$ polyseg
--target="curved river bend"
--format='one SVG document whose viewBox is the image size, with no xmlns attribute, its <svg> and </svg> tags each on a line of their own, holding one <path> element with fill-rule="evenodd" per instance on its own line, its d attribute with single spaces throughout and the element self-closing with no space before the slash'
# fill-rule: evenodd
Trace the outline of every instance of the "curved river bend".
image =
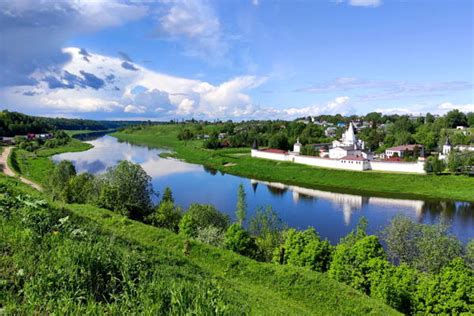
<svg viewBox="0 0 474 316">
<path fill-rule="evenodd" d="M 373 234 L 384 228 L 393 216 L 400 214 L 413 218 L 422 223 L 435 223 L 446 219 L 451 225 L 451 231 L 464 242 L 474 237 L 474 204 L 463 202 L 430 201 L 375 197 L 336 193 L 285 185 L 280 183 L 271 183 L 254 180 L 207 170 L 202 166 L 188 163 L 173 159 L 165 159 L 157 156 L 165 150 L 152 149 L 119 141 L 113 137 L 106 135 L 88 142 L 95 147 L 85 152 L 59 154 L 52 158 L 55 162 L 66 159 L 73 162 L 78 172 L 102 173 L 109 167 L 121 160 L 127 160 L 140 164 L 151 177 L 154 189 L 161 193 L 168 185 L 172 190 L 176 203 L 185 209 L 193 202 L 211 204 L 233 217 L 237 198 L 237 191 L 239 184 L 243 184 L 247 194 L 248 216 L 252 215 L 256 208 L 271 205 L 278 213 L 281 219 L 289 226 L 302 229 L 312 226 L 324 237 L 335 243 L 354 228 L 360 217 L 365 216 L 369 221 L 368 231 Z"/>
</svg>

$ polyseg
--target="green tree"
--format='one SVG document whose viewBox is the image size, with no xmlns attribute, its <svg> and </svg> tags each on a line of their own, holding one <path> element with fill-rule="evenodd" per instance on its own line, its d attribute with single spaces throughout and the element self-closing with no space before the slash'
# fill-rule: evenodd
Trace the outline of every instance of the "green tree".
<svg viewBox="0 0 474 316">
<path fill-rule="evenodd" d="M 127 214 L 130 218 L 140 219 L 152 212 L 152 203 L 151 198 L 153 191 L 151 184 L 151 177 L 147 175 L 140 165 L 127 161 L 120 161 L 115 167 L 109 168 L 103 177 L 103 185 L 99 200 L 99 204 L 104 207 Z"/>
<path fill-rule="evenodd" d="M 474 127 L 474 112 L 469 112 L 467 115 L 467 120 L 470 127 Z"/>
<path fill-rule="evenodd" d="M 360 238 L 352 236 L 337 245 L 334 252 L 328 273 L 331 277 L 340 282 L 347 284 L 356 289 L 364 292 L 369 293 L 370 286 L 369 275 L 373 271 L 374 267 L 370 260 L 376 258 L 385 260 L 385 252 L 380 244 L 377 236 L 372 235 Z"/>
<path fill-rule="evenodd" d="M 416 290 L 419 273 L 414 269 L 404 264 L 395 267 L 384 259 L 377 258 L 370 260 L 370 272 L 369 276 L 370 288 L 370 296 L 381 300 L 392 307 L 402 312 L 407 315 L 414 313 L 414 294 Z"/>
<path fill-rule="evenodd" d="M 277 214 L 270 206 L 265 209 L 257 209 L 255 215 L 250 219 L 249 230 L 252 236 L 256 237 L 256 242 L 260 252 L 260 259 L 264 261 L 272 261 L 273 251 L 282 243 L 282 233 L 284 226 Z"/>
<path fill-rule="evenodd" d="M 429 152 L 435 148 L 437 146 L 438 140 L 437 136 L 435 132 L 433 132 L 431 124 L 423 124 L 418 127 L 416 132 L 414 136 L 415 141 L 420 144 L 424 145 L 426 151 Z"/>
<path fill-rule="evenodd" d="M 255 258 L 257 254 L 257 246 L 255 242 L 255 239 L 251 237 L 247 231 L 242 228 L 239 224 L 235 223 L 228 228 L 225 234 L 224 244 L 225 248 L 233 251 L 240 254 L 251 258 Z"/>
<path fill-rule="evenodd" d="M 461 256 L 462 252 L 462 245 L 456 237 L 448 233 L 448 226 L 444 224 L 430 225 L 416 223 L 406 217 L 398 216 L 393 219 L 383 232 L 383 239 L 387 247 L 388 254 L 394 263 L 405 263 L 421 271 L 436 273 L 444 266 L 454 258 Z"/>
<path fill-rule="evenodd" d="M 56 165 L 53 170 L 47 182 L 47 189 L 50 193 L 53 199 L 59 199 L 67 202 L 69 193 L 69 183 L 72 178 L 76 176 L 76 170 L 74 166 L 71 162 L 67 160 L 63 160 Z"/>
<path fill-rule="evenodd" d="M 312 270 L 323 272 L 327 271 L 331 259 L 332 247 L 327 240 L 322 240 L 313 227 L 303 231 L 297 231 L 294 229 L 287 230 L 283 235 L 284 241 L 281 247 L 275 252 L 274 261 L 284 264 L 296 266 L 308 267 Z"/>
<path fill-rule="evenodd" d="M 186 128 L 185 128 L 181 130 L 180 130 L 178 134 L 178 139 L 182 141 L 186 141 L 191 140 L 194 136 L 194 135 L 190 129 Z"/>
<path fill-rule="evenodd" d="M 244 221 L 246 217 L 247 210 L 246 195 L 244 188 L 245 187 L 241 184 L 239 185 L 238 194 L 237 205 L 236 210 L 236 214 L 237 222 L 242 226 Z"/>
<path fill-rule="evenodd" d="M 424 166 L 424 170 L 428 173 L 432 173 L 437 175 L 442 173 L 446 168 L 446 165 L 444 161 L 437 158 L 439 157 L 435 156 L 430 156 L 425 162 Z"/>
<path fill-rule="evenodd" d="M 270 148 L 282 149 L 283 150 L 288 150 L 290 147 L 287 135 L 282 132 L 280 132 L 271 136 L 269 140 L 269 144 L 268 144 Z"/>
<path fill-rule="evenodd" d="M 164 202 L 169 202 L 174 203 L 174 200 L 173 195 L 171 189 L 172 188 L 166 187 L 163 194 L 161 201 L 161 203 Z"/>
<path fill-rule="evenodd" d="M 197 238 L 198 234 L 198 230 L 206 227 L 213 226 L 217 228 L 222 231 L 225 231 L 229 225 L 230 220 L 228 216 L 220 212 L 211 205 L 196 204 L 196 203 L 190 206 L 187 211 L 182 218 L 179 224 L 179 232 L 189 237 Z"/>
<path fill-rule="evenodd" d="M 415 294 L 415 304 L 416 312 L 426 314 L 434 314 L 457 315 L 464 314 L 468 315 L 474 313 L 474 277 L 473 270 L 467 266 L 465 262 L 460 258 L 456 258 L 443 268 L 440 273 L 436 275 L 428 274 L 423 275 L 420 281 Z"/>
<path fill-rule="evenodd" d="M 146 222 L 154 226 L 159 227 L 166 228 L 174 232 L 178 232 L 179 224 L 182 217 L 182 210 L 178 207 L 176 207 L 172 201 L 168 200 L 163 200 L 155 209 L 151 214 L 146 217 L 145 222 Z"/>
<path fill-rule="evenodd" d="M 453 109 L 455 110 L 449 111 L 446 115 L 446 123 L 448 128 L 455 128 L 458 126 L 466 126 L 468 122 L 467 123 L 467 118 L 465 114 L 457 109 Z"/>
<path fill-rule="evenodd" d="M 95 179 L 93 175 L 89 173 L 82 173 L 71 178 L 67 187 L 67 201 L 70 203 L 80 203 L 78 204 L 90 203 L 94 204 L 97 200 L 98 196 L 98 189 L 96 185 Z"/>
<path fill-rule="evenodd" d="M 474 239 L 472 239 L 467 243 L 465 253 L 466 251 L 466 261 L 470 266 L 473 270 L 474 268 Z"/>
</svg>

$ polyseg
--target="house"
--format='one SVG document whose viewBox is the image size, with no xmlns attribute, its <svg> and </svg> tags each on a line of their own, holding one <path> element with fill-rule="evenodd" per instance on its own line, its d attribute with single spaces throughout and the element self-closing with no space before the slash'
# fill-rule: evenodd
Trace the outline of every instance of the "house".
<svg viewBox="0 0 474 316">
<path fill-rule="evenodd" d="M 328 137 L 335 137 L 336 135 L 336 127 L 328 127 L 325 131 L 325 136 Z"/>
<path fill-rule="evenodd" d="M 392 158 L 393 156 L 401 158 L 411 155 L 413 156 L 417 155 L 423 157 L 424 155 L 424 146 L 420 144 L 405 144 L 407 145 L 402 145 L 393 147 L 386 149 L 385 153 L 385 157 L 388 159 Z"/>
</svg>

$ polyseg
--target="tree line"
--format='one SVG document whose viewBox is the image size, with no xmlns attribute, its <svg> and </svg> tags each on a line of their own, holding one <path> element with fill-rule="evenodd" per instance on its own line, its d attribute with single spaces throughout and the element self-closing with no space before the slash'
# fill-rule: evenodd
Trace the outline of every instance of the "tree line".
<svg viewBox="0 0 474 316">
<path fill-rule="evenodd" d="M 378 299 L 406 314 L 457 314 L 474 312 L 474 241 L 472 240 L 465 246 L 456 238 L 449 233 L 448 226 L 442 223 L 437 225 L 418 224 L 405 217 L 396 217 L 379 236 L 366 234 L 367 223 L 363 218 L 354 231 L 341 239 L 337 246 L 320 237 L 314 227 L 302 231 L 287 227 L 272 208 L 258 208 L 252 217 L 247 218 L 248 209 L 244 187 L 240 184 L 235 212 L 236 221 L 232 223 L 231 218 L 211 205 L 193 204 L 185 211 L 175 204 L 173 194 L 169 188 L 165 189 L 158 203 L 154 204 L 151 198 L 153 192 L 150 178 L 139 165 L 124 161 L 109 169 L 104 175 L 96 176 L 85 173 L 77 175 L 73 165 L 65 160 L 57 165 L 50 178 L 48 190 L 53 197 L 67 202 L 95 204 L 154 226 L 164 228 L 193 239 L 230 250 L 258 261 L 302 267 L 321 273 L 325 273 L 330 277 Z"/>
<path fill-rule="evenodd" d="M 52 118 L 32 116 L 16 112 L 12 112 L 5 110 L 0 112 L 0 136 L 8 136 L 25 135 L 29 133 L 44 133 L 56 130 L 101 130 L 114 129 L 125 126 L 137 124 L 141 122 L 125 121 L 101 121 L 82 119 L 56 118 Z"/>
</svg>

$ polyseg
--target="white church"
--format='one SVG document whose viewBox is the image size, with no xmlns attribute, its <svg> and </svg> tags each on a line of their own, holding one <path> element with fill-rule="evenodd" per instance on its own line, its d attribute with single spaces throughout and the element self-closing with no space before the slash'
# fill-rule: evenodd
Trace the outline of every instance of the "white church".
<svg viewBox="0 0 474 316">
<path fill-rule="evenodd" d="M 354 126 L 352 122 L 350 122 L 347 130 L 343 134 L 341 140 L 334 140 L 332 143 L 332 147 L 329 151 L 329 158 L 334 159 L 340 159 L 344 157 L 350 156 L 361 157 L 365 159 L 372 160 L 374 156 L 369 152 L 365 150 L 365 144 L 363 140 L 358 139 L 356 135 Z"/>
<path fill-rule="evenodd" d="M 350 122 L 348 128 L 343 134 L 340 140 L 333 141 L 332 146 L 329 150 L 329 153 L 323 154 L 320 157 L 301 155 L 302 144 L 298 141 L 294 144 L 293 151 L 286 151 L 275 149 L 266 149 L 260 150 L 254 147 L 251 151 L 251 157 L 268 159 L 280 161 L 286 161 L 324 168 L 342 169 L 347 170 L 362 171 L 369 170 L 399 172 L 417 173 L 424 174 L 424 161 L 421 159 L 415 162 L 391 161 L 382 161 L 374 160 L 373 154 L 365 149 L 365 143 L 357 137 L 353 123 Z"/>
</svg>

